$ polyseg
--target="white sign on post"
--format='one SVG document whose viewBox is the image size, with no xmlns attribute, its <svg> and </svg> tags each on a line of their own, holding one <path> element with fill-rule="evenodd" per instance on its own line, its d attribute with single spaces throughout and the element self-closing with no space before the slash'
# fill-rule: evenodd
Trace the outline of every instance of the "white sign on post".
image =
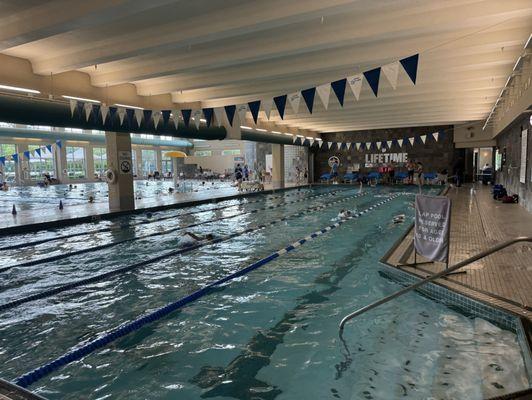
<svg viewBox="0 0 532 400">
<path fill-rule="evenodd" d="M 414 241 L 415 251 L 419 254 L 431 261 L 435 261 L 448 262 L 449 246 L 449 238 L 450 220 L 451 204 L 450 199 L 444 196 L 438 196 L 416 195 L 415 202 L 415 218 Z"/>
<path fill-rule="evenodd" d="M 521 154 L 520 175 L 520 183 L 526 183 L 526 176 L 527 154 L 527 145 L 528 139 L 527 134 L 527 130 L 523 130 L 522 132 L 521 141 Z"/>
<path fill-rule="evenodd" d="M 118 154 L 118 159 L 119 169 L 121 174 L 128 174 L 132 173 L 132 156 L 130 151 L 119 151 Z"/>
</svg>

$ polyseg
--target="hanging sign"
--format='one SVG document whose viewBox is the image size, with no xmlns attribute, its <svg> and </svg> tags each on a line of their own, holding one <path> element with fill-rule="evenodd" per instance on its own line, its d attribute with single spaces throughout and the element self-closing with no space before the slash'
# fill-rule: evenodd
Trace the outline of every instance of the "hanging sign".
<svg viewBox="0 0 532 400">
<path fill-rule="evenodd" d="M 447 262 L 449 250 L 449 238 L 451 203 L 450 199 L 444 196 L 429 196 L 418 194 L 415 199 L 415 217 L 414 240 L 415 251 L 419 254 L 431 261 L 436 261 Z"/>
<path fill-rule="evenodd" d="M 118 154 L 118 159 L 119 169 L 121 174 L 128 174 L 132 173 L 132 155 L 130 151 L 119 151 Z"/>
</svg>

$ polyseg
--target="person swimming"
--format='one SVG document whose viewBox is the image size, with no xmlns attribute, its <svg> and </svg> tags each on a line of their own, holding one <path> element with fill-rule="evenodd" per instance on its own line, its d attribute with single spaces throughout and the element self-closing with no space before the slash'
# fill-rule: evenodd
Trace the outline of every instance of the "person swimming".
<svg viewBox="0 0 532 400">
<path fill-rule="evenodd" d="M 342 209 L 339 213 L 337 217 L 339 219 L 345 219 L 350 217 L 354 214 L 349 210 Z"/>
<path fill-rule="evenodd" d="M 393 217 L 393 223 L 396 224 L 402 223 L 405 222 L 405 218 L 406 218 L 405 214 L 400 214 Z"/>
<path fill-rule="evenodd" d="M 179 247 L 190 247 L 195 245 L 201 242 L 208 241 L 210 241 L 214 239 L 214 235 L 210 234 L 204 235 L 200 235 L 189 232 L 185 232 L 179 239 L 178 244 Z"/>
</svg>

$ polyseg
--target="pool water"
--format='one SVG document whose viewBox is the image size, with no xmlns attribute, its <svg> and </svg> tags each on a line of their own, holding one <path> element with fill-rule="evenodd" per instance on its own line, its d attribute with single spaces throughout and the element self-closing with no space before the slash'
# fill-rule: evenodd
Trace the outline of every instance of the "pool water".
<svg viewBox="0 0 532 400">
<path fill-rule="evenodd" d="M 347 324 L 343 343 L 338 336 L 338 323 L 345 314 L 400 289 L 400 285 L 383 277 L 378 260 L 403 233 L 407 224 L 392 224 L 394 215 L 405 213 L 409 222 L 413 218 L 412 195 L 405 194 L 307 243 L 164 318 L 146 326 L 41 379 L 29 388 L 51 399 L 204 399 L 391 399 L 403 397 L 410 399 L 481 399 L 529 387 L 516 334 L 482 319 L 469 317 L 412 292 L 359 317 Z M 0 239 L 0 246 L 79 232 L 87 235 L 2 252 L 3 266 L 156 232 L 160 235 L 34 266 L 13 268 L 1 274 L 0 304 L 67 283 L 152 257 L 177 247 L 182 231 L 163 234 L 167 228 L 205 222 L 186 231 L 221 236 L 320 205 L 328 207 L 287 219 L 283 224 L 278 224 L 154 263 L 113 278 L 0 312 L 0 376 L 10 380 L 51 360 L 109 330 L 186 295 L 332 223 L 341 208 L 362 210 L 405 188 L 365 189 L 367 194 L 354 198 L 358 188 L 322 187 L 253 198 L 156 213 L 151 220 L 169 216 L 176 217 L 137 226 L 148 217 L 140 215 L 110 221 Z M 89 233 L 103 227 L 116 227 L 112 232 Z M 207 222 L 222 215 L 234 217 L 214 222 Z M 272 205 L 282 206 L 245 214 Z M 220 206 L 235 206 L 213 211 L 207 210 Z M 307 200 L 290 204 L 295 198 Z"/>
<path fill-rule="evenodd" d="M 0 214 L 7 213 L 11 213 L 14 204 L 18 210 L 40 209 L 45 205 L 57 206 L 61 200 L 64 206 L 85 204 L 89 201 L 89 196 L 93 196 L 95 203 L 104 202 L 108 202 L 108 186 L 106 182 L 84 183 L 74 183 L 71 189 L 68 184 L 51 185 L 47 187 L 31 186 L 13 186 L 7 191 L 0 191 Z M 173 180 L 161 181 L 134 180 L 134 185 L 135 197 L 139 199 L 148 199 L 169 196 L 168 188 L 175 186 Z M 188 191 L 199 191 L 220 189 L 231 187 L 232 182 L 215 180 L 211 181 L 203 181 L 195 179 L 190 179 L 179 183 L 182 187 L 185 183 Z"/>
</svg>

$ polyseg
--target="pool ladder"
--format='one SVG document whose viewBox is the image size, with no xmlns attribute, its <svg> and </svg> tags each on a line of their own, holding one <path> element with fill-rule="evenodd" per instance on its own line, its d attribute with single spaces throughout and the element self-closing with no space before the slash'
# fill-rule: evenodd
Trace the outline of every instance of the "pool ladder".
<svg viewBox="0 0 532 400">
<path fill-rule="evenodd" d="M 516 243 L 521 242 L 532 242 L 532 237 L 526 237 L 518 237 L 498 244 L 473 256 L 454 265 L 440 272 L 421 280 L 416 283 L 394 293 L 359 309 L 345 316 L 341 321 L 339 325 L 339 333 L 341 337 L 346 323 L 350 320 L 368 311 L 392 300 L 400 296 L 418 288 L 423 285 L 445 276 L 467 265 Z"/>
</svg>

